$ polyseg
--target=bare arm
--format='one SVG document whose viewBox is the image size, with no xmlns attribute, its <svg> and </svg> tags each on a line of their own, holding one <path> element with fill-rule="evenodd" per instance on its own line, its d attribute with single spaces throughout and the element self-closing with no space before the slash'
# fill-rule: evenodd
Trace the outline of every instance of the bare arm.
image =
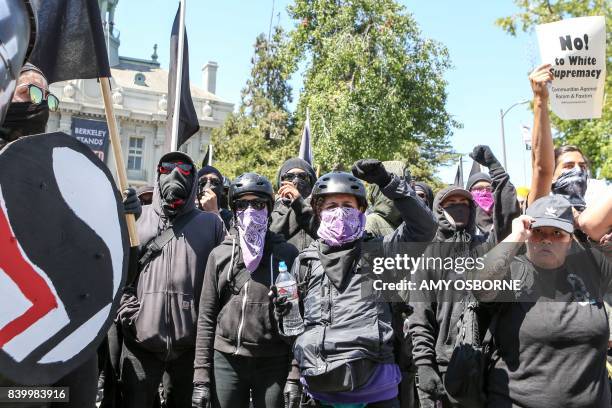
<svg viewBox="0 0 612 408">
<path fill-rule="evenodd" d="M 605 199 L 599 201 L 593 205 L 588 207 L 580 214 L 576 220 L 577 226 L 591 238 L 595 241 L 599 241 L 603 236 L 609 233 L 612 229 L 612 193 L 608 192 Z"/>
<path fill-rule="evenodd" d="M 550 193 L 554 168 L 554 149 L 548 109 L 548 96 L 547 83 L 552 82 L 551 64 L 543 64 L 531 73 L 529 77 L 534 96 L 533 102 L 534 122 L 532 133 L 532 173 L 531 190 L 528 199 L 528 205 L 537 199 Z"/>
</svg>

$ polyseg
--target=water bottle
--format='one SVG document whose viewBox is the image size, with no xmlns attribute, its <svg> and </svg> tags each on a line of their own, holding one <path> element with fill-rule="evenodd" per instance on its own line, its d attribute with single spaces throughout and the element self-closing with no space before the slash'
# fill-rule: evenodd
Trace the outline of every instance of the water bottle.
<svg viewBox="0 0 612 408">
<path fill-rule="evenodd" d="M 277 288 L 279 298 L 285 297 L 292 305 L 288 314 L 282 318 L 283 328 L 284 333 L 289 336 L 296 336 L 300 334 L 304 331 L 304 324 L 299 309 L 299 300 L 297 284 L 293 276 L 288 272 L 288 268 L 283 260 L 279 264 L 279 274 L 276 280 L 275 284 Z"/>
</svg>

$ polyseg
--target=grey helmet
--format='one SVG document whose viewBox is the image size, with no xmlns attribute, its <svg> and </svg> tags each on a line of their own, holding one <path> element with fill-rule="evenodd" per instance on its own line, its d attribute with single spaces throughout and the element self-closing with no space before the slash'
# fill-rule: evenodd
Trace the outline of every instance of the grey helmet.
<svg viewBox="0 0 612 408">
<path fill-rule="evenodd" d="M 357 178 L 348 172 L 334 171 L 321 176 L 316 182 L 312 191 L 312 201 L 316 202 L 317 198 L 332 194 L 347 194 L 355 196 L 360 206 L 367 209 L 367 196 L 364 184 Z"/>
<path fill-rule="evenodd" d="M 246 194 L 253 194 L 265 199 L 268 201 L 268 210 L 270 213 L 274 199 L 274 191 L 271 183 L 267 178 L 256 173 L 243 173 L 232 181 L 229 190 L 229 201 L 231 209 L 235 211 L 234 204 L 235 200 Z"/>
</svg>

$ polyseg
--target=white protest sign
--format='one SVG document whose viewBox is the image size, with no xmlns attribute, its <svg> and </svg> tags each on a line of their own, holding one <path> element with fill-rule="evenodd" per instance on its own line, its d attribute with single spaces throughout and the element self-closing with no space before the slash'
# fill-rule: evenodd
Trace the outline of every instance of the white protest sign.
<svg viewBox="0 0 612 408">
<path fill-rule="evenodd" d="M 550 101 L 553 112 L 563 119 L 578 119 L 601 118 L 606 75 L 606 35 L 605 18 L 601 16 L 572 18 L 537 26 L 536 30 L 542 61 L 552 65 L 554 78 L 552 82 Z"/>
</svg>

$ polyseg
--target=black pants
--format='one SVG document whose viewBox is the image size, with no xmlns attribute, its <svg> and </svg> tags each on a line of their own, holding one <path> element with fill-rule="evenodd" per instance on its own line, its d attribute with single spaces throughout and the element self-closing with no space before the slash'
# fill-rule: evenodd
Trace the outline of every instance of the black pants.
<svg viewBox="0 0 612 408">
<path fill-rule="evenodd" d="M 163 377 L 164 392 L 168 408 L 191 408 L 191 399 L 193 388 L 192 382 L 193 378 L 194 350 L 184 352 L 175 360 L 166 362 L 161 360 L 154 354 L 143 349 L 132 341 L 125 339 L 123 345 L 121 360 L 121 384 L 124 408 L 152 408 L 157 398 L 159 385 Z"/>
<path fill-rule="evenodd" d="M 251 395 L 254 408 L 284 408 L 284 402 L 283 391 L 290 368 L 291 356 L 269 357 L 260 358 L 236 356 L 214 351 L 214 368 L 215 396 L 212 403 L 215 408 L 249 408 L 249 399 Z"/>
<path fill-rule="evenodd" d="M 64 403 L 0 403 L 0 408 L 95 408 L 96 404 L 97 384 L 98 374 L 97 355 L 95 354 L 79 367 L 62 378 L 51 386 L 56 387 L 69 387 L 69 403 Z M 0 379 L 0 386 L 14 386 L 15 384 L 5 379 Z"/>
</svg>

